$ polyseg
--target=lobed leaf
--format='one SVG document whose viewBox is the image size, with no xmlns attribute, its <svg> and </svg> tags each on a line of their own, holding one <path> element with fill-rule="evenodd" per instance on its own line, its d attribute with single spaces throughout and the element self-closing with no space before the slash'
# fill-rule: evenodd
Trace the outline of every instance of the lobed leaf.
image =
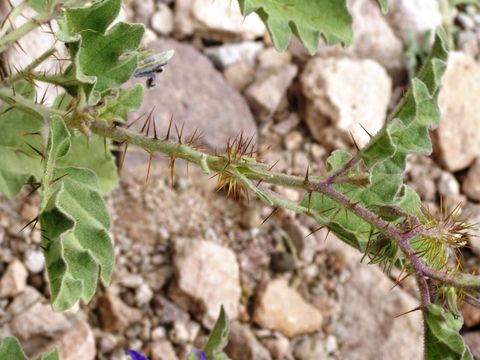
<svg viewBox="0 0 480 360">
<path fill-rule="evenodd" d="M 430 304 L 424 312 L 425 324 L 425 360 L 473 360 L 473 356 L 468 348 L 465 344 L 463 339 L 459 332 L 463 324 L 463 318 L 459 315 L 455 315 L 434 304 Z"/>
<path fill-rule="evenodd" d="M 257 13 L 266 25 L 276 48 L 281 51 L 285 50 L 292 34 L 298 37 L 311 54 L 315 54 L 320 37 L 321 34 L 328 44 L 340 42 L 347 46 L 352 42 L 352 19 L 347 9 L 345 0 L 302 0 L 298 1 L 284 0 L 239 0 L 241 11 L 246 16 L 253 12 Z"/>
<path fill-rule="evenodd" d="M 42 153 L 43 147 L 41 133 L 43 127 L 43 123 L 35 117 L 20 110 L 13 108 L 6 104 L 0 105 L 0 138 L 0 192 L 11 198 L 17 194 L 27 181 L 39 181 L 42 172 L 41 157 L 34 149 Z M 28 83 L 23 81 L 15 84 L 15 92 L 33 100 L 35 94 L 35 89 Z"/>
<path fill-rule="evenodd" d="M 80 299 L 87 303 L 93 296 L 97 285 L 97 275 L 105 286 L 109 284 L 114 264 L 113 244 L 108 232 L 110 221 L 99 187 L 95 173 L 88 169 L 73 167 L 61 167 L 59 160 L 67 155 L 71 144 L 70 134 L 61 118 L 57 116 L 53 116 L 50 121 L 50 132 L 42 184 L 42 201 L 40 213 L 40 221 L 43 237 L 42 246 L 45 254 L 47 271 L 49 279 L 53 308 L 58 311 L 66 310 L 72 306 Z"/>
<path fill-rule="evenodd" d="M 141 105 L 143 101 L 143 85 L 138 84 L 127 89 L 119 89 L 112 95 L 105 98 L 105 104 L 99 110 L 99 116 L 106 121 L 116 121 L 123 122 L 127 121 L 129 113 L 138 109 Z"/>
</svg>

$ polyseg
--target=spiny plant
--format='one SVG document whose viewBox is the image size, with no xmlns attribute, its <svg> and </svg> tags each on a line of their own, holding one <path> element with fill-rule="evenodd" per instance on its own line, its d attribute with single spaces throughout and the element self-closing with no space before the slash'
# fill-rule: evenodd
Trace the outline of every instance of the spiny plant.
<svg viewBox="0 0 480 360">
<path fill-rule="evenodd" d="M 151 163 L 155 152 L 170 156 L 170 171 L 173 178 L 175 160 L 181 159 L 199 167 L 208 175 L 217 175 L 220 186 L 235 195 L 253 194 L 273 208 L 286 208 L 313 218 L 343 241 L 362 252 L 371 262 L 381 264 L 386 272 L 395 267 L 416 279 L 425 326 L 425 359 L 473 359 L 459 332 L 463 321 L 457 307 L 459 297 L 477 301 L 480 290 L 480 277 L 463 273 L 456 260 L 456 251 L 465 245 L 471 227 L 459 219 L 456 211 L 435 215 L 425 209 L 415 191 L 402 182 L 408 154 L 431 154 L 432 148 L 428 130 L 438 125 L 440 115 L 436 101 L 448 55 L 447 38 L 443 30 L 439 28 L 429 55 L 401 102 L 386 120 L 385 126 L 354 154 L 335 150 L 328 159 L 325 174 L 296 176 L 276 172 L 257 158 L 252 141 L 241 136 L 227 143 L 225 153 L 212 154 L 199 150 L 197 133 L 185 140 L 182 129 L 171 121 L 166 137 L 158 137 L 153 112 L 126 124 L 129 114 L 141 105 L 144 88 L 140 85 L 121 87 L 133 76 L 146 78 L 148 87 L 154 86 L 156 73 L 161 72 L 172 53 L 153 54 L 139 47 L 145 29 L 143 25 L 120 22 L 113 24 L 120 10 L 121 0 L 27 0 L 12 10 L 0 26 L 0 55 L 12 48 L 22 48 L 18 40 L 38 27 L 50 32 L 58 43 L 22 69 L 6 62 L 0 84 L 0 191 L 11 199 L 25 187 L 40 194 L 39 215 L 27 225 L 31 227 L 40 226 L 52 305 L 54 311 L 65 311 L 81 300 L 87 304 L 94 296 L 98 281 L 108 287 L 115 262 L 113 242 L 109 234 L 110 221 L 102 195 L 113 189 L 117 181 L 117 168 L 110 150 L 113 140 L 124 147 L 124 154 L 130 146 L 138 146 L 149 154 Z M 284 49 L 294 34 L 313 55 L 321 37 L 330 45 L 339 42 L 348 47 L 352 40 L 352 20 L 344 1 L 316 0 L 291 1 L 283 0 L 238 0 L 244 15 L 255 11 L 265 23 L 277 49 Z M 227 359 L 222 351 L 229 321 L 221 314 L 218 325 L 205 349 L 190 358 Z M 16 339 L 7 338 L 0 345 L 0 359 L 26 359 Z M 66 47 L 68 65 L 53 73 L 36 71 L 47 59 L 60 58 L 58 47 Z M 302 201 L 293 202 L 270 190 L 268 184 L 299 189 L 305 192 Z M 39 81 L 64 90 L 51 107 L 45 105 L 45 96 L 37 91 Z M 30 8 L 37 13 L 18 27 L 14 27 L 15 20 Z M 144 121 L 141 132 L 132 132 L 129 128 L 136 121 Z M 44 355 L 41 359 L 58 359 L 58 352 L 54 350 Z M 378 0 L 382 10 L 387 11 L 387 0 Z M 49 28 L 50 21 L 57 21 L 58 31 Z"/>
</svg>

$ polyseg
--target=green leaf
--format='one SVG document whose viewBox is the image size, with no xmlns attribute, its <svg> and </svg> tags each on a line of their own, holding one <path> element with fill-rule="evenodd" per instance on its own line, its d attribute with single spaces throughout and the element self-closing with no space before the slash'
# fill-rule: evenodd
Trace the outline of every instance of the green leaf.
<svg viewBox="0 0 480 360">
<path fill-rule="evenodd" d="M 227 315 L 222 305 L 220 311 L 219 316 L 205 345 L 203 350 L 206 355 L 208 359 L 216 360 L 229 359 L 223 352 L 224 347 L 228 344 L 229 328 L 229 320 Z"/>
<path fill-rule="evenodd" d="M 41 157 L 34 149 L 38 150 L 39 152 L 43 152 L 42 138 L 40 134 L 43 127 L 43 123 L 33 116 L 17 109 L 11 109 L 9 105 L 3 103 L 0 107 L 0 128 L 0 192 L 11 198 L 17 194 L 26 182 L 39 180 L 42 172 Z M 30 99 L 34 98 L 35 92 L 32 86 L 28 83 L 22 81 L 15 84 L 15 90 L 17 94 L 20 94 Z"/>
<path fill-rule="evenodd" d="M 110 281 L 114 263 L 113 245 L 108 232 L 110 221 L 98 184 L 95 173 L 91 170 L 75 167 L 59 167 L 57 160 L 67 155 L 70 148 L 70 134 L 61 118 L 57 116 L 53 116 L 50 121 L 50 132 L 42 184 L 42 200 L 40 214 L 40 221 L 43 233 L 42 247 L 45 255 L 47 271 L 49 279 L 53 308 L 57 311 L 62 311 L 71 307 L 80 299 L 87 303 L 93 296 L 97 285 L 97 276 L 99 276 L 103 284 L 107 286 Z"/>
<path fill-rule="evenodd" d="M 104 0 L 94 2 L 94 4 L 88 7 L 84 7 L 72 8 L 64 10 L 63 14 L 59 21 L 60 29 L 62 33 L 67 35 L 72 38 L 78 39 L 79 33 L 86 30 L 92 30 L 103 34 L 118 16 L 121 8 L 121 0 Z M 32 0 L 40 3 L 45 0 Z"/>
<path fill-rule="evenodd" d="M 58 4 L 58 0 L 27 0 L 27 4 L 39 14 L 44 16 L 52 14 L 54 10 L 54 7 Z"/>
<path fill-rule="evenodd" d="M 143 85 L 138 84 L 127 89 L 120 89 L 110 96 L 106 97 L 104 106 L 99 109 L 99 114 L 102 119 L 106 121 L 115 121 L 124 122 L 128 120 L 129 113 L 138 109 L 141 105 L 143 101 Z"/>
<path fill-rule="evenodd" d="M 351 44 L 353 36 L 352 31 L 352 19 L 347 9 L 345 0 L 304 0 L 300 1 L 282 0 L 239 0 L 240 6 L 242 13 L 246 16 L 255 11 L 265 23 L 268 29 L 276 48 L 281 51 L 285 50 L 292 34 L 298 37 L 311 54 L 314 54 L 318 46 L 320 35 L 322 35 L 328 44 L 340 42 L 347 46 Z"/>
<path fill-rule="evenodd" d="M 21 348 L 20 344 L 16 338 L 12 337 L 7 337 L 0 342 L 0 359 L 17 360 L 28 360 L 26 356 Z"/>
<path fill-rule="evenodd" d="M 459 315 L 455 315 L 434 304 L 430 304 L 424 313 L 425 323 L 425 360 L 473 360 L 473 356 L 468 348 L 465 344 L 462 337 L 459 332 L 463 324 L 463 318 Z"/>
<path fill-rule="evenodd" d="M 28 360 L 20 345 L 19 341 L 14 337 L 7 337 L 0 342 L 0 359 L 5 360 Z M 40 360 L 59 360 L 58 349 L 54 349 L 44 354 L 40 357 Z"/>
<path fill-rule="evenodd" d="M 386 14 L 388 11 L 388 0 L 378 0 L 379 5 L 383 13 Z"/>
</svg>

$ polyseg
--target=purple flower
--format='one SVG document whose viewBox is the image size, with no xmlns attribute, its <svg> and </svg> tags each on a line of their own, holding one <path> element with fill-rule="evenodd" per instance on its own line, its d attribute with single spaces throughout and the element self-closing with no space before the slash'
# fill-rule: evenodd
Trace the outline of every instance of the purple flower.
<svg viewBox="0 0 480 360">
<path fill-rule="evenodd" d="M 132 350 L 127 350 L 126 353 L 130 356 L 132 360 L 150 360 L 147 357 L 136 351 Z"/>
<path fill-rule="evenodd" d="M 198 360 L 207 360 L 206 354 L 203 351 L 195 349 L 194 348 L 193 353 L 197 356 Z"/>
</svg>

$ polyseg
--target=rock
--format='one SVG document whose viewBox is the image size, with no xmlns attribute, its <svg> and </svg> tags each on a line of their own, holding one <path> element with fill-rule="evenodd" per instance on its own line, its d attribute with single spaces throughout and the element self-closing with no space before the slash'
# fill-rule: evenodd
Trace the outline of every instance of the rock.
<svg viewBox="0 0 480 360">
<path fill-rule="evenodd" d="M 323 342 L 320 338 L 316 337 L 302 337 L 295 346 L 294 351 L 295 359 L 301 360 L 322 359 L 326 359 L 327 357 L 323 346 Z"/>
<path fill-rule="evenodd" d="M 460 194 L 460 186 L 455 176 L 448 172 L 442 171 L 437 183 L 437 187 L 440 194 L 442 196 L 446 198 L 447 197 L 455 196 Z"/>
<path fill-rule="evenodd" d="M 28 274 L 27 271 L 23 265 L 19 260 L 15 259 L 8 266 L 6 270 L 3 274 L 0 280 L 0 298 L 14 297 L 18 294 L 24 291 L 26 287 L 26 282 Z"/>
<path fill-rule="evenodd" d="M 277 279 L 269 282 L 261 289 L 257 295 L 254 306 L 253 319 L 261 327 L 279 331 L 289 337 L 317 331 L 319 330 L 322 323 L 322 316 L 318 310 L 308 303 L 293 289 L 289 287 L 287 281 L 283 279 Z"/>
<path fill-rule="evenodd" d="M 282 251 L 278 251 L 271 254 L 271 259 L 270 266 L 272 270 L 277 273 L 282 273 L 291 271 L 296 268 L 296 264 L 295 260 L 291 254 L 287 252 Z"/>
<path fill-rule="evenodd" d="M 421 359 L 423 355 L 423 327 L 422 316 L 420 312 L 415 312 L 398 318 L 394 317 L 418 306 L 418 300 L 408 294 L 400 287 L 394 287 L 394 283 L 376 266 L 359 263 L 362 255 L 339 240 L 332 237 L 327 243 L 327 247 L 333 251 L 340 251 L 345 257 L 344 263 L 348 268 L 342 271 L 349 275 L 343 276 L 343 282 L 334 284 L 340 305 L 339 318 L 334 321 L 331 334 L 337 338 L 339 348 L 338 358 L 352 360 L 375 359 L 391 359 L 393 353 L 397 359 Z M 369 346 L 365 343 L 365 339 L 375 339 L 375 346 Z"/>
<path fill-rule="evenodd" d="M 17 297 L 8 308 L 9 325 L 8 334 L 15 336 L 19 339 L 26 354 L 31 358 L 38 358 L 40 354 L 54 347 L 59 348 L 60 354 L 62 359 L 71 360 L 94 360 L 96 355 L 95 344 L 92 330 L 88 324 L 78 316 L 70 314 L 68 317 L 61 313 L 54 312 L 49 305 L 43 303 L 44 300 L 36 290 L 28 286 L 23 293 Z M 7 335 L 1 328 L 0 333 Z"/>
<path fill-rule="evenodd" d="M 253 40 L 256 38 L 263 37 L 266 31 L 265 25 L 255 13 L 245 17 L 241 14 L 240 9 L 237 3 L 220 1 L 202 0 L 177 0 L 175 6 L 175 25 L 176 31 L 180 37 L 190 36 L 194 33 L 201 36 L 205 39 L 229 42 L 237 40 Z"/>
<path fill-rule="evenodd" d="M 462 218 L 467 218 L 466 222 L 469 224 L 474 224 L 473 228 L 469 232 L 473 235 L 468 237 L 468 241 L 471 249 L 477 256 L 480 255 L 480 229 L 475 225 L 480 223 L 480 205 L 476 204 L 468 203 L 462 210 Z"/>
<path fill-rule="evenodd" d="M 300 122 L 300 119 L 297 113 L 291 113 L 286 119 L 274 125 L 272 129 L 274 132 L 282 136 L 285 136 L 297 127 Z"/>
<path fill-rule="evenodd" d="M 226 354 L 233 360 L 271 360 L 271 356 L 267 349 L 258 341 L 253 333 L 248 326 L 241 324 L 237 322 L 233 322 L 230 328 L 230 332 L 228 344 L 225 350 Z"/>
<path fill-rule="evenodd" d="M 195 314 L 205 327 L 211 329 L 217 318 L 222 304 L 230 319 L 235 319 L 238 315 L 241 290 L 239 279 L 239 267 L 234 252 L 227 248 L 207 241 L 192 239 L 176 239 L 175 244 L 174 266 L 176 275 L 176 283 L 172 291 L 172 297 L 177 304 Z"/>
<path fill-rule="evenodd" d="M 181 345 L 190 342 L 194 342 L 198 335 L 201 326 L 197 323 L 189 320 L 187 321 L 179 320 L 174 322 L 173 327 L 170 332 L 169 335 L 170 340 L 176 344 Z"/>
<path fill-rule="evenodd" d="M 261 120 L 266 120 L 276 111 L 286 94 L 288 88 L 297 74 L 298 68 L 294 65 L 286 65 L 268 72 L 253 82 L 245 91 L 245 96 L 252 107 Z"/>
<path fill-rule="evenodd" d="M 123 276 L 122 276 L 119 281 L 121 285 L 127 288 L 135 289 L 139 288 L 143 283 L 144 285 L 144 280 L 141 275 L 137 274 L 127 274 Z"/>
<path fill-rule="evenodd" d="M 255 71 L 253 66 L 244 61 L 241 61 L 230 66 L 224 70 L 224 75 L 226 80 L 232 87 L 238 91 L 243 91 L 248 85 L 254 81 L 255 77 Z"/>
<path fill-rule="evenodd" d="M 142 314 L 140 310 L 128 306 L 110 289 L 108 289 L 105 294 L 101 295 L 99 299 L 100 322 L 103 329 L 107 331 L 121 331 L 131 324 L 140 321 L 142 318 Z"/>
<path fill-rule="evenodd" d="M 157 87 L 146 91 L 145 100 L 137 115 L 150 112 L 153 107 L 162 111 L 155 114 L 159 136 L 166 134 L 171 115 L 177 121 L 179 126 L 184 122 L 185 128 L 183 139 L 188 139 L 198 127 L 197 134 L 203 131 L 205 135 L 202 142 L 211 149 L 224 150 L 227 138 L 233 138 L 243 130 L 246 136 L 253 136 L 255 143 L 257 136 L 256 126 L 247 104 L 240 94 L 226 83 L 221 74 L 214 69 L 210 61 L 191 46 L 171 40 L 164 40 L 160 39 L 150 44 L 150 48 L 155 51 L 174 49 L 176 53 L 164 72 L 157 79 Z M 137 131 L 144 125 L 139 121 L 134 127 Z M 173 130 L 171 136 L 172 140 L 175 135 Z M 133 114 L 132 119 L 137 117 Z"/>
<path fill-rule="evenodd" d="M 292 56 L 288 51 L 282 52 L 278 52 L 275 48 L 269 47 L 259 52 L 258 57 L 258 66 L 261 70 L 265 70 L 275 68 L 281 68 L 285 66 L 290 64 L 292 60 Z"/>
<path fill-rule="evenodd" d="M 157 10 L 153 15 L 151 19 L 151 27 L 157 34 L 165 36 L 170 34 L 173 30 L 174 24 L 173 14 L 171 9 L 165 4 L 159 3 L 157 6 Z"/>
<path fill-rule="evenodd" d="M 161 341 L 156 341 L 151 345 L 152 360 L 178 360 L 178 358 L 172 345 L 169 341 L 163 340 Z"/>
<path fill-rule="evenodd" d="M 144 283 L 137 289 L 135 294 L 135 298 L 137 305 L 142 306 L 148 303 L 153 299 L 153 295 L 154 295 L 152 290 L 149 286 L 148 284 Z"/>
<path fill-rule="evenodd" d="M 394 30 L 398 37 L 402 38 L 405 43 L 408 41 L 409 34 L 413 34 L 419 42 L 427 31 L 435 32 L 436 28 L 442 25 L 443 20 L 437 0 L 396 0 L 394 1 L 389 1 L 389 10 L 387 14 L 387 20 Z"/>
<path fill-rule="evenodd" d="M 463 337 L 466 344 L 467 344 L 471 351 L 474 358 L 476 359 L 480 358 L 480 331 L 476 331 L 474 332 L 470 332 L 463 334 Z"/>
<path fill-rule="evenodd" d="M 35 274 L 41 273 L 43 271 L 45 264 L 45 260 L 42 251 L 38 250 L 28 250 L 25 256 L 25 265 L 30 273 Z"/>
<path fill-rule="evenodd" d="M 148 24 L 150 18 L 155 11 L 155 1 L 153 0 L 134 0 L 132 6 L 133 4 L 133 8 L 136 20 L 145 24 Z"/>
<path fill-rule="evenodd" d="M 351 142 L 350 132 L 361 147 L 369 141 L 369 135 L 362 129 L 361 125 L 371 134 L 375 134 L 383 125 L 391 93 L 391 81 L 386 72 L 380 65 L 372 60 L 357 60 L 345 58 L 313 58 L 308 62 L 304 71 L 301 76 L 301 83 L 303 92 L 307 99 L 305 113 L 307 123 L 313 138 L 325 145 L 327 129 L 338 128 L 345 142 Z M 330 146 L 334 145 L 330 140 Z"/>
<path fill-rule="evenodd" d="M 462 184 L 462 192 L 467 195 L 471 199 L 476 201 L 480 201 L 480 157 L 475 162 L 470 168 Z"/>
<path fill-rule="evenodd" d="M 287 358 L 290 351 L 290 341 L 285 337 L 279 333 L 276 333 L 275 336 L 276 337 L 263 339 L 262 342 L 269 351 L 274 359 L 282 359 Z"/>
<path fill-rule="evenodd" d="M 303 141 L 303 135 L 298 131 L 293 131 L 287 135 L 284 139 L 284 144 L 286 149 L 291 151 L 299 149 Z"/>
<path fill-rule="evenodd" d="M 205 48 L 204 52 L 219 69 L 224 69 L 238 62 L 245 62 L 253 66 L 255 62 L 255 59 L 260 50 L 262 50 L 264 46 L 261 42 L 246 41 L 246 42 L 231 44 L 227 44 L 219 46 L 214 46 Z"/>
<path fill-rule="evenodd" d="M 475 327 L 476 326 L 480 324 L 480 309 L 474 306 L 469 304 L 470 303 L 463 302 L 460 307 L 460 310 L 462 315 L 464 319 L 464 324 L 469 328 Z"/>
<path fill-rule="evenodd" d="M 476 95 L 480 90 L 480 66 L 473 57 L 462 53 L 450 52 L 447 69 L 442 80 L 442 85 L 438 100 L 441 113 L 441 120 L 438 128 L 434 133 L 435 154 L 445 168 L 449 171 L 457 171 L 468 167 L 480 154 L 480 133 L 474 130 L 480 122 L 480 110 Z"/>
<path fill-rule="evenodd" d="M 363 58 L 369 58 L 374 60 L 381 64 L 394 78 L 397 78 L 405 67 L 402 42 L 397 37 L 381 12 L 378 5 L 369 0 L 349 0 L 347 3 L 351 14 L 353 18 L 353 31 L 354 37 L 351 50 L 357 55 Z"/>
</svg>

